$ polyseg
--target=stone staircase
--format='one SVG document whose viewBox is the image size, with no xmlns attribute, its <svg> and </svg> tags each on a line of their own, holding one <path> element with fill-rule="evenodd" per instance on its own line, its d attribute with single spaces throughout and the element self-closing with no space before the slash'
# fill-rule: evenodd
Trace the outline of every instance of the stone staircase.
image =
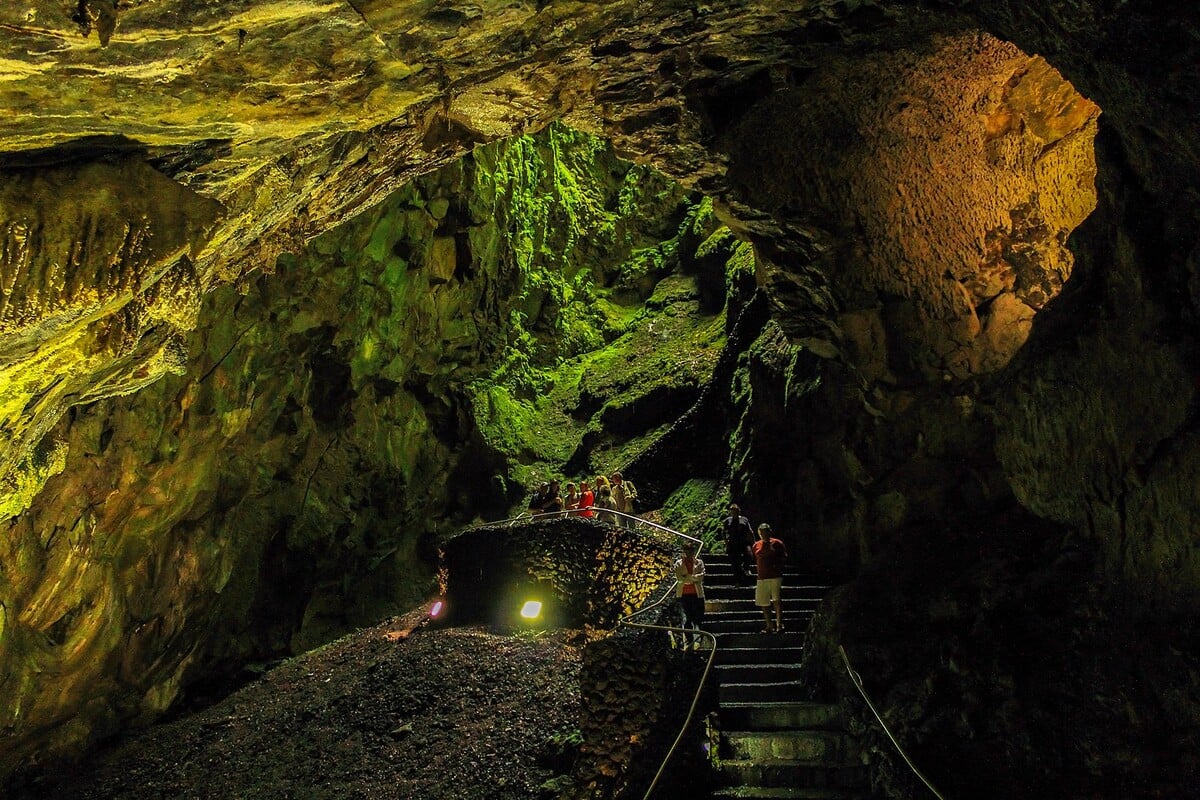
<svg viewBox="0 0 1200 800">
<path fill-rule="evenodd" d="M 807 702 L 797 673 L 809 622 L 828 585 L 790 568 L 783 577 L 784 633 L 764 634 L 762 612 L 753 604 L 753 584 L 736 586 L 728 556 L 706 553 L 706 616 L 704 628 L 717 637 L 718 725 L 720 733 L 719 762 L 727 786 L 715 792 L 713 798 L 791 798 L 799 800 L 864 800 L 870 796 L 855 741 L 847 734 L 840 706 Z"/>
</svg>

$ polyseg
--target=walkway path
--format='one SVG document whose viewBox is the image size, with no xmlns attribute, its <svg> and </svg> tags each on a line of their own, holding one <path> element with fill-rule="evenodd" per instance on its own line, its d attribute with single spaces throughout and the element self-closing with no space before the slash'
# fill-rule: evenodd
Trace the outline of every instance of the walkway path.
<svg viewBox="0 0 1200 800">
<path fill-rule="evenodd" d="M 728 785 L 714 793 L 713 798 L 790 798 L 798 800 L 857 800 L 868 797 L 865 768 L 861 766 L 855 741 L 847 734 L 840 706 L 806 702 L 799 676 L 799 664 L 810 619 L 829 586 L 789 568 L 784 575 L 784 633 L 764 634 L 762 613 L 753 603 L 753 583 L 737 587 L 727 556 L 710 554 L 703 556 L 707 567 L 705 628 L 716 636 L 721 771 Z"/>
</svg>

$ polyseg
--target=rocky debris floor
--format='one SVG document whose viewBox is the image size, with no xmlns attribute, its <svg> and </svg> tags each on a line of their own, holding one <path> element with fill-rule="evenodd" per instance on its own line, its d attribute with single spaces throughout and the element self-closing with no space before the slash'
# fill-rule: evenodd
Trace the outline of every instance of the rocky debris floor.
<svg viewBox="0 0 1200 800">
<path fill-rule="evenodd" d="M 419 618 L 410 615 L 364 630 L 289 661 L 215 705 L 172 722 L 142 730 L 109 747 L 76 768 L 27 782 L 10 800 L 324 800 L 431 800 L 526 799 L 553 796 L 569 771 L 578 739 L 580 651 L 572 631 L 503 635 L 480 628 L 413 628 Z"/>
</svg>

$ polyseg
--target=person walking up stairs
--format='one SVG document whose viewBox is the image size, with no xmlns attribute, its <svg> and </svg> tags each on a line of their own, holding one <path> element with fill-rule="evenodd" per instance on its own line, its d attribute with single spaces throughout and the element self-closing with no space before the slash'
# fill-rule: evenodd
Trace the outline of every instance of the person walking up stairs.
<svg viewBox="0 0 1200 800">
<path fill-rule="evenodd" d="M 830 586 L 789 566 L 781 570 L 786 597 L 779 604 L 780 632 L 763 632 L 763 618 L 749 587 L 738 586 L 735 571 L 727 556 L 709 555 L 706 559 L 706 620 L 703 627 L 717 638 L 718 726 L 720 733 L 719 764 L 726 786 L 716 791 L 713 798 L 793 798 L 799 800 L 865 800 L 870 797 L 855 741 L 847 734 L 841 706 L 805 701 L 798 668 L 810 619 Z"/>
</svg>

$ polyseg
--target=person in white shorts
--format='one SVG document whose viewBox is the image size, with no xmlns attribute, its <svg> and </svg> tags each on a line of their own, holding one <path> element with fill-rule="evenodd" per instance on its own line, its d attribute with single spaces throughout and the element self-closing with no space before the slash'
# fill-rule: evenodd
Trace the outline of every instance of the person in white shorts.
<svg viewBox="0 0 1200 800">
<path fill-rule="evenodd" d="M 764 632 L 782 632 L 784 628 L 782 621 L 782 605 L 781 596 L 783 567 L 788 557 L 786 547 L 781 540 L 771 537 L 771 526 L 764 523 L 759 525 L 757 530 L 759 539 L 753 546 L 752 551 L 755 561 L 757 577 L 755 597 L 755 603 L 762 609 L 764 616 Z M 775 612 L 773 623 L 770 612 L 773 605 Z"/>
</svg>

